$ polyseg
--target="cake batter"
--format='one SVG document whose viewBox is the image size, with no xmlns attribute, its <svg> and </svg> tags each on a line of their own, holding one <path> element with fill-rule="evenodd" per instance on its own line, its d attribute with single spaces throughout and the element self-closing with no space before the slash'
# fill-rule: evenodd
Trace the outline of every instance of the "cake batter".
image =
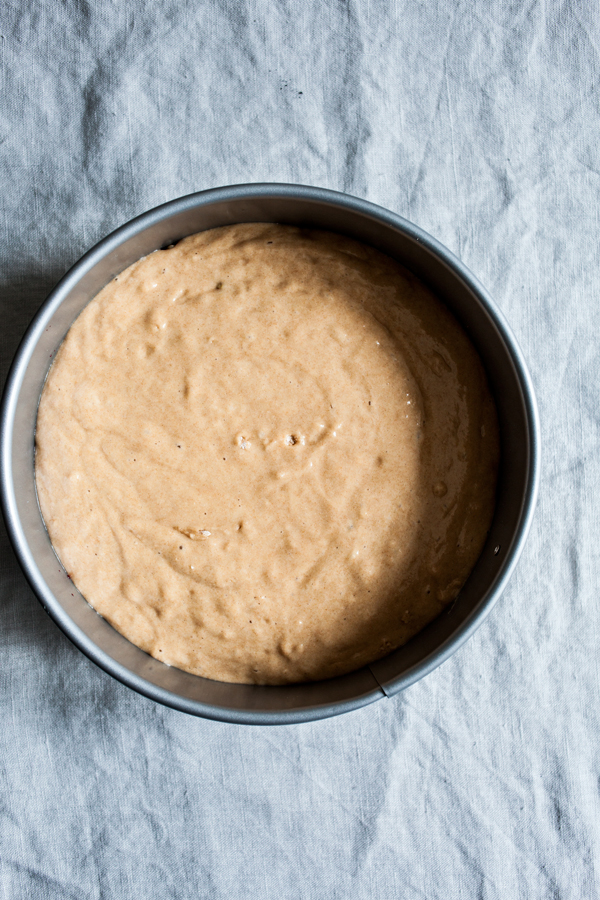
<svg viewBox="0 0 600 900">
<path fill-rule="evenodd" d="M 480 360 L 458 323 L 424 285 L 389 257 L 342 236 L 270 224 L 242 224 L 200 233 L 136 262 L 112 281 L 90 302 L 68 332 L 49 374 L 40 402 L 36 440 L 36 478 L 41 511 L 57 554 L 86 600 L 129 640 L 168 665 L 220 681 L 277 684 L 325 678 L 355 670 L 405 643 L 453 601 L 481 552 L 493 513 L 498 453 L 497 417 Z"/>
</svg>

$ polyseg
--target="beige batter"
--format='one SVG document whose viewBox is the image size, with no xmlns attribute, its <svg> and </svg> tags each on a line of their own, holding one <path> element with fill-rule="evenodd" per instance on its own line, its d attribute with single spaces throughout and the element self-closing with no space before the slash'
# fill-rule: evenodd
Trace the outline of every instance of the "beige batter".
<svg viewBox="0 0 600 900">
<path fill-rule="evenodd" d="M 73 324 L 49 373 L 38 414 L 36 474 L 40 505 L 54 547 L 77 587 L 93 607 L 135 644 L 166 663 L 216 680 L 275 684 L 323 678 L 351 671 L 403 644 L 454 599 L 479 556 L 493 513 L 498 447 L 496 415 L 479 358 L 457 322 L 420 282 L 388 257 L 338 235 L 267 224 L 243 224 L 198 234 L 138 261 L 102 290 Z"/>
</svg>

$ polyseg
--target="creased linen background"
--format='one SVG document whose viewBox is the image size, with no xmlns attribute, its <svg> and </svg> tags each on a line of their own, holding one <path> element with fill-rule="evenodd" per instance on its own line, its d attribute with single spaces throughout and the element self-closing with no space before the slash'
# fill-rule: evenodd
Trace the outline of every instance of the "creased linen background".
<svg viewBox="0 0 600 900">
<path fill-rule="evenodd" d="M 24 582 L 3 530 L 0 535 L 0 898 L 70 898 L 350 898 L 592 898 L 600 896 L 600 541 L 599 369 L 600 21 L 595 3 L 491 0 L 241 0 L 118 2 L 91 0 L 5 0 L 0 11 L 0 153 L 1 183 L 0 360 L 2 379 L 30 318 L 58 279 L 93 243 L 135 215 L 172 198 L 208 187 L 250 181 L 300 182 L 346 191 L 386 206 L 417 223 L 451 248 L 482 279 L 507 317 L 528 360 L 538 396 L 543 434 L 543 483 L 533 530 L 514 578 L 484 626 L 449 662 L 403 694 L 342 717 L 307 725 L 260 729 L 197 720 L 139 697 L 93 666 L 51 623 Z"/>
</svg>

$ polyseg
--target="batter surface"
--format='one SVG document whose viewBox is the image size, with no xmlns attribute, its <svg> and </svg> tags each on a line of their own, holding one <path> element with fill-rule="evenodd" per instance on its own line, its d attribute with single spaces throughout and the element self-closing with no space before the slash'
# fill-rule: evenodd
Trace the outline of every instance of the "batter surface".
<svg viewBox="0 0 600 900">
<path fill-rule="evenodd" d="M 498 449 L 496 414 L 479 358 L 457 322 L 420 282 L 388 257 L 341 236 L 267 224 L 243 224 L 201 233 L 138 261 L 106 286 L 76 320 L 57 354 L 41 398 L 37 427 L 36 478 L 41 509 L 57 555 L 88 602 L 133 643 L 170 665 L 217 680 L 276 684 L 329 677 L 356 669 L 406 642 L 454 599 L 479 556 L 493 513 Z"/>
</svg>

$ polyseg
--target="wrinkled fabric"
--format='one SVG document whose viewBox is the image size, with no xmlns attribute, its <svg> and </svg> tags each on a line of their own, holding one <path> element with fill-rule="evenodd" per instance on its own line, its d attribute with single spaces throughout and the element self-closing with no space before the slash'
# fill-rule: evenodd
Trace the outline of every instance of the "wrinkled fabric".
<svg viewBox="0 0 600 900">
<path fill-rule="evenodd" d="M 178 196 L 213 186 L 250 181 L 300 182 L 341 190 L 369 199 L 407 217 L 449 246 L 487 286 L 515 332 L 530 367 L 540 407 L 543 460 L 540 500 L 528 543 L 509 587 L 482 627 L 449 661 L 403 694 L 335 719 L 270 729 L 227 725 L 188 717 L 139 696 L 94 666 L 52 624 L 26 584 L 2 528 L 0 539 L 0 898 L 42 900 L 151 898 L 416 898 L 592 898 L 600 895 L 600 605 L 598 601 L 600 502 L 598 350 L 600 165 L 599 130 L 600 27 L 595 4 L 553 0 L 438 0 L 277 0 L 132 0 L 125 4 L 107 0 L 5 0 L 0 15 L 1 318 L 0 359 L 3 378 L 28 322 L 59 277 L 95 242 L 138 213 Z"/>
</svg>

